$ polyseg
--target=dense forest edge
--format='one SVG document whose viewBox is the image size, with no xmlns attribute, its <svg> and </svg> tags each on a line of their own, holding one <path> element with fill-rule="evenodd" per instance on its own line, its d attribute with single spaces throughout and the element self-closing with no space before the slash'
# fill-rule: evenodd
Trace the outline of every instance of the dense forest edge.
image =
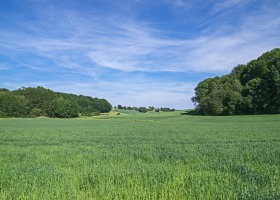
<svg viewBox="0 0 280 200">
<path fill-rule="evenodd" d="M 245 65 L 238 65 L 228 74 L 220 77 L 208 78 L 200 82 L 195 89 L 195 95 L 192 99 L 196 106 L 197 111 L 201 114 L 206 115 L 229 115 L 252 114 L 273 114 L 280 113 L 280 48 L 276 48 L 265 53 L 256 59 L 251 61 Z"/>
<path fill-rule="evenodd" d="M 38 86 L 39 87 L 34 87 L 22 88 L 12 91 L 4 88 L 0 89 L 0 118 L 17 117 L 38 117 L 42 116 L 54 118 L 72 118 L 82 116 L 91 116 L 98 115 L 102 113 L 110 112 L 113 106 L 105 99 L 94 98 L 89 96 L 71 94 L 65 93 L 55 92 L 49 89 Z"/>
</svg>

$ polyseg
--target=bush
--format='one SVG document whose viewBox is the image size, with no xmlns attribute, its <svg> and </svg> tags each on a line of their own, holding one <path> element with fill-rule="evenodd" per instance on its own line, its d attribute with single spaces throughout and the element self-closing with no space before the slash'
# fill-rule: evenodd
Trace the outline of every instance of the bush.
<svg viewBox="0 0 280 200">
<path fill-rule="evenodd" d="M 65 99 L 64 100 L 63 96 L 52 101 L 50 105 L 49 114 L 48 112 L 49 117 L 64 118 L 68 118 L 77 117 L 79 116 L 78 107 L 75 103 Z"/>
<path fill-rule="evenodd" d="M 30 114 L 30 116 L 34 118 L 37 117 L 44 116 L 45 115 L 41 109 L 37 108 L 33 108 Z"/>
<path fill-rule="evenodd" d="M 7 118 L 8 117 L 6 113 L 1 111 L 0 112 L 0 118 Z"/>
<path fill-rule="evenodd" d="M 101 113 L 99 112 L 96 112 L 92 113 L 92 116 L 100 116 Z"/>
</svg>

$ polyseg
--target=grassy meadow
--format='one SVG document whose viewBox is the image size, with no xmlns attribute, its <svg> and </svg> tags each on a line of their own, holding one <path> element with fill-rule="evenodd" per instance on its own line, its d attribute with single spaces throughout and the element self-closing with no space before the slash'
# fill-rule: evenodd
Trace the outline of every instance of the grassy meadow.
<svg viewBox="0 0 280 200">
<path fill-rule="evenodd" d="M 233 116 L 221 117 L 188 115 L 185 111 L 168 113 L 122 114 L 118 116 L 108 115 L 90 118 L 64 119 L 0 119 L 0 199 L 91 199 L 276 199 L 280 199 L 280 115 Z"/>
</svg>

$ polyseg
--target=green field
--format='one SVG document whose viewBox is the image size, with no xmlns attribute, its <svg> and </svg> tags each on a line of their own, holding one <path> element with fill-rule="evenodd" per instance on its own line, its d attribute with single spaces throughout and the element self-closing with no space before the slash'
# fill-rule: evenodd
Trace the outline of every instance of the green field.
<svg viewBox="0 0 280 200">
<path fill-rule="evenodd" d="M 81 119 L 0 119 L 0 199 L 137 199 L 280 199 L 280 115 L 233 116 L 223 117 L 196 116 L 188 115 L 184 112 L 175 112 L 171 113 L 154 113 L 113 116 L 104 116 Z"/>
</svg>

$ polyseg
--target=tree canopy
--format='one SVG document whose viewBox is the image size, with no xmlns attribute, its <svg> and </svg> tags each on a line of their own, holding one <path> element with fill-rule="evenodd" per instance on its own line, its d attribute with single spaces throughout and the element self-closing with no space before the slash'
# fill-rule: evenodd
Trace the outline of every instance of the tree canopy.
<svg viewBox="0 0 280 200">
<path fill-rule="evenodd" d="M 31 87 L 25 88 L 23 87 L 14 91 L 10 91 L 4 88 L 0 89 L 0 117 L 36 117 L 43 116 L 61 118 L 66 118 L 77 117 L 81 115 L 91 116 L 97 114 L 95 113 L 109 112 L 112 108 L 111 104 L 105 99 L 94 98 L 87 96 L 56 92 L 39 86 L 35 88 Z"/>
<path fill-rule="evenodd" d="M 255 60 L 250 61 L 247 65 L 239 65 L 234 68 L 231 73 L 220 77 L 208 78 L 200 82 L 195 89 L 195 95 L 192 99 L 200 113 L 206 115 L 222 115 L 245 114 L 255 114 L 276 113 L 280 113 L 280 49 L 277 48 L 265 53 Z"/>
</svg>

